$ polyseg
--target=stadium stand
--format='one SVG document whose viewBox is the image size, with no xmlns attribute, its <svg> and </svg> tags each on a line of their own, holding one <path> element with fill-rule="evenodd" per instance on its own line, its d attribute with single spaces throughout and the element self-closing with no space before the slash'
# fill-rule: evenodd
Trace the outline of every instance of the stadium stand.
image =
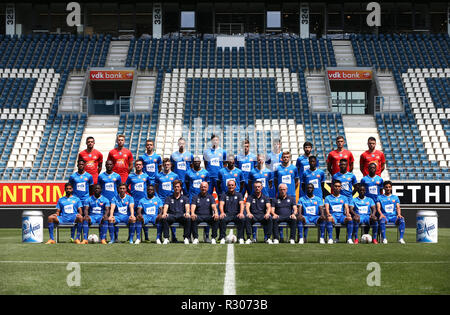
<svg viewBox="0 0 450 315">
<path fill-rule="evenodd" d="M 212 132 L 219 135 L 225 149 L 237 154 L 244 136 L 250 140 L 253 152 L 270 151 L 271 140 L 280 136 L 283 150 L 290 150 L 294 159 L 302 153 L 302 146 L 305 141 L 311 141 L 323 169 L 328 152 L 334 147 L 336 135 L 345 135 L 341 113 L 316 113 L 311 110 L 305 76 L 337 65 L 331 39 L 301 39 L 295 36 L 280 36 L 263 35 L 245 39 L 245 47 L 218 47 L 215 38 L 202 39 L 191 37 L 152 39 L 147 38 L 131 39 L 125 65 L 146 72 L 157 73 L 152 111 L 148 113 L 121 113 L 118 133 L 126 134 L 127 144 L 135 157 L 144 152 L 146 138 L 155 138 L 158 151 L 166 157 L 177 149 L 177 139 L 182 136 L 186 138 L 193 154 L 202 154 Z M 70 73 L 105 66 L 112 36 L 108 35 L 83 36 L 43 34 L 39 35 L 9 36 L 0 35 L 0 132 L 8 142 L 1 149 L 0 178 L 4 180 L 66 180 L 74 167 L 76 154 L 87 118 L 86 114 L 58 114 L 58 106 Z M 450 149 L 448 143 L 450 128 L 448 49 L 449 35 L 403 34 L 357 34 L 350 37 L 357 66 L 392 72 L 400 97 L 405 99 L 404 113 L 375 113 L 376 120 L 381 141 L 388 163 L 387 167 L 392 180 L 429 180 L 450 179 Z M 190 130 L 195 124 L 205 131 L 201 136 Z"/>
</svg>

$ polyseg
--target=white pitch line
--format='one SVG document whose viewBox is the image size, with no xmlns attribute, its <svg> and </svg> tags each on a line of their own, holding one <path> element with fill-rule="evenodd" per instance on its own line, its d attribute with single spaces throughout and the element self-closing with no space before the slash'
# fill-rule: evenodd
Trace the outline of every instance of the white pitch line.
<svg viewBox="0 0 450 315">
<path fill-rule="evenodd" d="M 233 279 L 235 279 L 234 274 L 234 266 L 237 265 L 348 265 L 367 264 L 372 261 L 358 262 L 353 261 L 325 262 L 234 262 L 234 248 L 232 244 L 228 244 L 227 262 L 153 262 L 147 262 L 143 261 L 139 262 L 121 262 L 103 261 L 105 262 L 97 261 L 84 261 L 76 262 L 80 264 L 103 265 L 227 265 L 227 272 L 229 266 L 233 267 Z M 67 264 L 74 261 L 22 261 L 8 260 L 6 261 L 0 261 L 0 263 L 9 264 Z M 379 264 L 450 264 L 450 261 L 378 261 Z M 227 280 L 227 274 L 225 278 Z"/>
<path fill-rule="evenodd" d="M 228 244 L 227 249 L 227 257 L 225 274 L 224 285 L 224 295 L 236 295 L 235 278 L 235 272 L 234 249 L 234 245 L 232 244 Z"/>
</svg>

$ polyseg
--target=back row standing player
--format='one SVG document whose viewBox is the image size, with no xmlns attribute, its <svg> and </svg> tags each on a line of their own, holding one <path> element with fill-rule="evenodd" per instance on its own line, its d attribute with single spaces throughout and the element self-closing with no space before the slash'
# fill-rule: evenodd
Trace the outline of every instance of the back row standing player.
<svg viewBox="0 0 450 315">
<path fill-rule="evenodd" d="M 98 177 L 101 171 L 103 162 L 103 157 L 102 153 L 95 149 L 94 150 L 95 141 L 94 137 L 91 136 L 86 138 L 86 149 L 82 151 L 78 154 L 78 160 L 84 160 L 86 164 L 85 165 L 85 171 L 92 175 L 94 184 L 97 184 Z"/>
<path fill-rule="evenodd" d="M 112 161 L 114 166 L 113 171 L 120 175 L 122 183 L 125 183 L 133 167 L 133 157 L 131 151 L 124 147 L 125 141 L 125 135 L 118 135 L 116 139 L 117 147 L 110 151 L 107 159 Z"/>
</svg>

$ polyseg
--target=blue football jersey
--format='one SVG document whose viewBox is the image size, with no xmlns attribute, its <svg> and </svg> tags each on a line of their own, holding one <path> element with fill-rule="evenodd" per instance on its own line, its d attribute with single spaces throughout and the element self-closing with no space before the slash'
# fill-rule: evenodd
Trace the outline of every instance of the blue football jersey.
<svg viewBox="0 0 450 315">
<path fill-rule="evenodd" d="M 101 195 L 99 196 L 101 197 L 97 198 L 93 195 L 94 196 L 90 196 L 84 203 L 84 206 L 88 206 L 89 208 L 88 213 L 90 216 L 93 215 L 104 215 L 106 211 L 106 207 L 111 205 L 108 199 Z"/>
<path fill-rule="evenodd" d="M 266 168 L 260 170 L 256 168 L 254 169 L 253 169 L 249 176 L 249 180 L 253 181 L 252 182 L 252 185 L 256 182 L 258 181 L 262 183 L 263 189 L 262 191 L 263 195 L 269 196 L 270 192 L 269 187 L 270 189 L 269 182 L 272 181 L 272 185 L 274 185 L 273 182 L 273 173 L 270 169 Z M 253 187 L 249 188 L 253 191 Z"/>
<path fill-rule="evenodd" d="M 307 216 L 318 216 L 320 215 L 320 211 L 319 207 L 324 205 L 322 197 L 314 196 L 311 198 L 307 197 L 309 196 L 304 196 L 299 199 L 299 200 L 298 204 L 302 206 L 302 215 Z"/>
<path fill-rule="evenodd" d="M 219 172 L 223 167 L 223 162 L 226 161 L 227 154 L 225 150 L 221 148 L 214 149 L 210 148 L 204 151 L 204 153 L 203 158 L 205 163 L 205 167 L 208 172 L 210 176 L 210 178 L 218 178 L 218 174 Z"/>
<path fill-rule="evenodd" d="M 70 176 L 69 181 L 73 186 L 73 195 L 77 197 L 83 202 L 88 198 L 89 198 L 89 187 L 93 185 L 94 183 L 92 175 L 86 172 L 85 171 L 82 175 L 77 172 L 75 172 Z"/>
<path fill-rule="evenodd" d="M 288 189 L 287 194 L 292 196 L 296 196 L 295 178 L 296 179 L 298 179 L 298 172 L 297 168 L 293 165 L 292 164 L 284 168 L 284 166 L 280 164 L 274 174 L 274 178 L 278 181 L 278 186 L 283 183 L 284 184 L 286 184 Z M 278 192 L 278 188 L 277 186 L 276 189 Z"/>
<path fill-rule="evenodd" d="M 298 157 L 296 162 L 296 166 L 298 170 L 299 176 L 301 178 L 303 178 L 303 175 L 305 171 L 310 169 L 309 158 L 304 155 L 302 155 Z M 320 167 L 319 166 L 319 162 L 316 157 L 317 164 L 316 162 L 316 168 Z"/>
<path fill-rule="evenodd" d="M 349 202 L 353 196 L 352 197 L 353 186 L 358 183 L 357 182 L 356 176 L 352 173 L 348 172 L 346 174 L 342 174 L 339 172 L 335 174 L 334 174 L 332 178 L 332 181 L 336 180 L 340 180 L 342 185 L 341 194 L 346 197 L 349 198 Z"/>
<path fill-rule="evenodd" d="M 81 200 L 77 197 L 72 195 L 71 197 L 64 196 L 59 199 L 56 205 L 56 209 L 60 210 L 60 216 L 70 216 L 78 214 L 78 209 L 83 206 Z"/>
<path fill-rule="evenodd" d="M 378 202 L 381 206 L 381 211 L 384 215 L 388 217 L 392 217 L 397 216 L 397 204 L 400 204 L 400 201 L 398 197 L 399 196 L 393 195 L 388 196 L 384 195 L 379 195 L 377 199 L 377 204 Z"/>
<path fill-rule="evenodd" d="M 325 174 L 323 170 L 317 169 L 313 171 L 309 169 L 308 169 L 304 171 L 303 176 L 301 181 L 305 184 L 305 190 L 306 190 L 306 185 L 311 184 L 315 185 L 314 186 L 314 190 L 313 194 L 319 198 L 323 198 L 322 187 L 322 183 L 325 182 Z M 302 197 L 306 195 L 306 191 L 303 191 Z"/>
<path fill-rule="evenodd" d="M 100 184 L 102 189 L 102 195 L 111 201 L 114 197 L 118 197 L 118 187 L 121 183 L 121 179 L 120 175 L 114 172 L 113 171 L 110 175 L 103 171 L 98 177 L 98 184 Z"/>
<path fill-rule="evenodd" d="M 147 193 L 147 186 L 152 183 L 150 183 L 150 179 L 146 173 L 143 173 L 138 175 L 135 173 L 130 173 L 126 181 L 126 185 L 130 187 L 130 191 L 133 198 L 134 198 L 135 202 L 137 202 L 141 199 L 146 197 Z"/>
<path fill-rule="evenodd" d="M 169 172 L 168 174 L 164 174 L 163 172 L 160 172 L 156 178 L 156 184 L 158 185 L 158 189 L 157 193 L 158 197 L 162 200 L 166 200 L 164 199 L 174 193 L 172 182 L 178 179 L 179 179 L 177 174 L 173 172 Z"/>
<path fill-rule="evenodd" d="M 240 154 L 238 154 L 235 158 L 235 166 L 243 172 L 244 179 L 247 184 L 248 182 L 249 176 L 252 171 L 253 170 L 254 170 L 257 164 L 257 157 L 255 154 L 249 153 L 248 155 Z"/>
<path fill-rule="evenodd" d="M 221 181 L 221 188 L 222 192 L 227 192 L 228 190 L 227 184 L 229 180 L 234 179 L 236 183 L 236 191 L 239 192 L 241 191 L 240 182 L 244 181 L 244 177 L 243 173 L 240 169 L 236 168 L 232 169 L 234 170 L 230 170 L 227 168 L 222 168 L 219 173 L 218 176 L 218 180 Z"/>
<path fill-rule="evenodd" d="M 129 217 L 131 214 L 131 205 L 134 205 L 134 201 L 133 197 L 127 194 L 126 194 L 124 198 L 122 198 L 118 195 L 116 198 L 115 196 L 111 202 L 111 204 L 115 204 L 114 214 L 128 215 Z"/>
<path fill-rule="evenodd" d="M 192 197 L 198 195 L 200 192 L 200 186 L 202 182 L 206 182 L 210 183 L 210 179 L 208 171 L 204 169 L 200 169 L 199 171 L 195 171 L 194 169 L 189 169 L 185 177 L 185 182 L 189 192 L 189 199 L 192 200 Z"/>
<path fill-rule="evenodd" d="M 159 165 L 162 165 L 162 160 L 161 156 L 155 153 L 149 155 L 145 152 L 143 155 L 138 158 L 143 162 L 143 171 L 149 176 L 150 180 L 150 181 L 153 185 L 155 183 L 156 177 L 159 171 L 158 169 Z"/>
<path fill-rule="evenodd" d="M 150 199 L 147 197 L 144 198 L 139 201 L 138 208 L 142 208 L 142 214 L 145 215 L 158 215 L 159 211 L 159 209 L 163 207 L 164 203 L 162 201 L 158 196 L 154 196 L 154 197 Z"/>
<path fill-rule="evenodd" d="M 360 183 L 366 188 L 366 196 L 370 198 L 375 202 L 376 202 L 378 197 L 381 193 L 381 191 L 383 187 L 383 180 L 380 176 L 376 175 L 373 178 L 368 175 L 362 178 Z"/>
<path fill-rule="evenodd" d="M 173 171 L 177 174 L 179 178 L 183 183 L 183 186 L 185 181 L 185 176 L 188 170 L 191 169 L 191 164 L 194 158 L 192 154 L 189 152 L 185 152 L 181 153 L 177 151 L 173 153 L 172 154 L 170 158 L 170 159 L 174 167 Z"/>
<path fill-rule="evenodd" d="M 325 199 L 324 205 L 329 205 L 329 210 L 330 214 L 340 214 L 345 215 L 345 206 L 343 205 L 347 204 L 348 206 L 348 198 L 340 194 L 337 198 L 333 195 L 328 195 Z"/>
<path fill-rule="evenodd" d="M 359 215 L 370 215 L 372 206 L 376 206 L 375 205 L 374 201 L 370 198 L 366 196 L 365 197 L 364 199 L 360 199 L 360 197 L 356 197 L 352 199 L 352 201 L 350 205 L 354 207 L 354 211 Z"/>
</svg>

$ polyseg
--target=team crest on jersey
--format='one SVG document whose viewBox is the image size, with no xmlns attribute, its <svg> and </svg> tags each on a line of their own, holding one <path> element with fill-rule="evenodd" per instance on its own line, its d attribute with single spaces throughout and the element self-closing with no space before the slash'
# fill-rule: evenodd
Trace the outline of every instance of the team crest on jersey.
<svg viewBox="0 0 450 315">
<path fill-rule="evenodd" d="M 72 203 L 75 204 L 75 201 L 73 199 Z"/>
<path fill-rule="evenodd" d="M 341 200 L 340 199 L 340 203 L 343 203 L 345 201 Z"/>
<path fill-rule="evenodd" d="M 381 183 L 379 182 L 378 180 L 376 183 L 377 185 Z"/>
<path fill-rule="evenodd" d="M 88 179 L 86 178 L 83 179 L 86 181 L 88 181 Z"/>
<path fill-rule="evenodd" d="M 170 180 L 173 180 L 173 177 L 171 177 Z"/>
<path fill-rule="evenodd" d="M 203 178 L 206 176 L 202 175 L 199 177 Z"/>
<path fill-rule="evenodd" d="M 155 205 L 157 205 L 157 202 L 154 202 Z"/>
<path fill-rule="evenodd" d="M 92 157 L 92 155 L 90 154 L 87 156 Z"/>
<path fill-rule="evenodd" d="M 317 205 L 317 202 L 315 200 L 314 205 Z"/>
<path fill-rule="evenodd" d="M 292 174 L 294 172 L 292 170 L 288 172 Z"/>
<path fill-rule="evenodd" d="M 320 178 L 320 175 L 316 175 L 317 178 Z"/>
<path fill-rule="evenodd" d="M 287 201 L 288 202 L 290 202 L 289 198 Z"/>
<path fill-rule="evenodd" d="M 237 174 L 234 174 L 234 177 L 237 177 Z"/>
<path fill-rule="evenodd" d="M 119 155 L 122 155 L 122 152 L 119 152 Z"/>
<path fill-rule="evenodd" d="M 158 160 L 154 159 L 153 158 L 153 162 L 156 162 Z"/>
</svg>

